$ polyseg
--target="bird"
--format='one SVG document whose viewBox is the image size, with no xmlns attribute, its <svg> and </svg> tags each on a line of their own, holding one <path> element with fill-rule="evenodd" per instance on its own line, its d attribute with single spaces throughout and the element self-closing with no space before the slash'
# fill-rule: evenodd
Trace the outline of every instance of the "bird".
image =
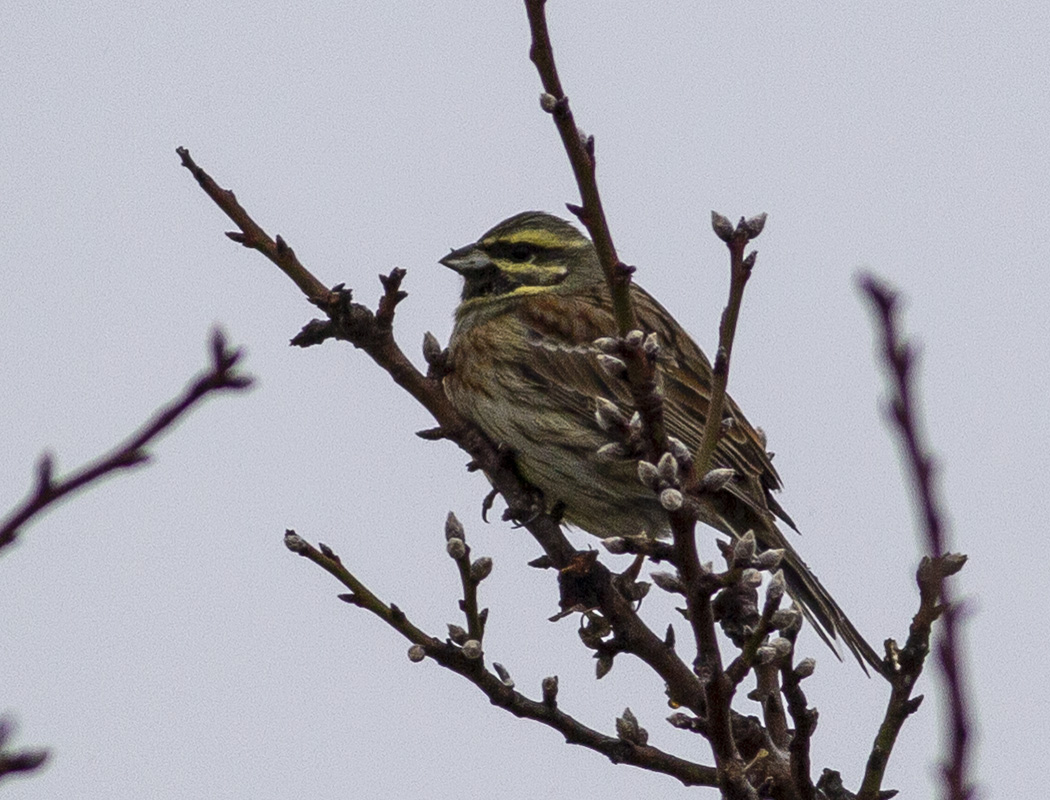
<svg viewBox="0 0 1050 800">
<path fill-rule="evenodd" d="M 510 450 L 520 475 L 542 492 L 548 509 L 557 507 L 563 521 L 597 537 L 666 536 L 670 520 L 657 494 L 639 480 L 637 455 L 610 447 L 610 435 L 595 408 L 611 402 L 628 419 L 634 411 L 627 383 L 601 366 L 602 341 L 618 335 L 610 294 L 594 244 L 570 222 L 545 212 L 531 211 L 511 216 L 483 234 L 477 241 L 453 250 L 439 261 L 463 277 L 463 289 L 449 342 L 443 387 L 454 408 L 497 444 Z M 749 423 L 735 402 L 727 396 L 713 466 L 732 470 L 732 478 L 713 497 L 702 520 L 736 541 L 752 530 L 759 550 L 781 549 L 786 588 L 821 637 L 838 657 L 833 640 L 840 637 L 866 671 L 865 663 L 883 674 L 882 661 L 780 531 L 777 521 L 798 530 L 772 493 L 782 488 L 763 434 Z M 640 331 L 655 334 L 659 347 L 657 370 L 667 432 L 694 453 L 701 440 L 711 393 L 712 365 L 699 346 L 663 306 L 632 280 L 630 293 Z"/>
</svg>

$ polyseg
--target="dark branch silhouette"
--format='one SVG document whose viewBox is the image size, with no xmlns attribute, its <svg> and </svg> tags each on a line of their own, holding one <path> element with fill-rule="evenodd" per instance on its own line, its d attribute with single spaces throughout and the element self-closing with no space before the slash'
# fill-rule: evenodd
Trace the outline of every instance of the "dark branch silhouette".
<svg viewBox="0 0 1050 800">
<path fill-rule="evenodd" d="M 37 463 L 35 483 L 25 500 L 9 512 L 0 524 L 0 549 L 15 542 L 24 527 L 52 505 L 98 483 L 110 475 L 147 464 L 150 458 L 148 447 L 178 420 L 207 397 L 225 391 L 243 391 L 251 386 L 252 378 L 237 371 L 243 353 L 238 349 L 229 349 L 223 332 L 217 329 L 212 334 L 210 345 L 211 363 L 209 368 L 191 381 L 182 394 L 160 409 L 137 431 L 110 452 L 60 478 L 54 476 L 54 458 L 49 454 L 43 455 Z M 0 717 L 0 778 L 8 774 L 32 772 L 44 764 L 49 755 L 45 749 L 7 750 L 7 743 L 13 731 L 13 724 Z"/>
<path fill-rule="evenodd" d="M 113 473 L 143 465 L 149 461 L 148 445 L 171 427 L 173 423 L 210 394 L 228 390 L 243 390 L 251 385 L 252 379 L 237 372 L 235 368 L 243 355 L 240 351 L 228 349 L 224 334 L 217 330 L 213 334 L 211 344 L 212 363 L 209 369 L 191 382 L 182 395 L 156 412 L 153 417 L 127 440 L 108 453 L 61 478 L 54 477 L 54 458 L 49 454 L 44 454 L 37 463 L 35 484 L 24 501 L 13 509 L 0 523 L 0 549 L 13 543 L 24 525 L 49 506 Z"/>
<path fill-rule="evenodd" d="M 49 757 L 49 753 L 46 749 L 28 748 L 17 750 L 9 749 L 9 741 L 14 732 L 14 725 L 8 718 L 0 717 L 0 781 L 9 776 L 30 773 L 41 767 Z"/>
<path fill-rule="evenodd" d="M 938 660 L 946 687 L 949 723 L 949 751 L 942 766 L 945 795 L 949 800 L 966 800 L 973 795 L 968 776 L 970 718 L 962 674 L 962 651 L 959 632 L 959 608 L 952 598 L 951 586 L 947 578 L 960 571 L 967 556 L 947 552 L 944 518 L 934 490 L 934 461 L 920 434 L 913 380 L 914 348 L 903 336 L 899 319 L 899 297 L 893 289 L 872 275 L 861 276 L 860 285 L 875 312 L 883 360 L 891 378 L 890 418 L 900 437 L 905 464 L 913 484 L 927 554 L 922 560 L 917 575 L 920 592 L 920 608 L 913 621 L 907 643 L 902 651 L 896 651 L 896 642 L 888 642 L 887 651 L 899 664 L 899 673 L 893 679 L 893 691 L 885 719 L 875 743 L 862 787 L 861 797 L 874 797 L 873 790 L 879 786 L 890 749 L 904 720 L 919 707 L 923 696 L 911 698 L 910 694 L 930 647 L 931 625 L 943 615 L 942 637 L 938 650 Z"/>
</svg>

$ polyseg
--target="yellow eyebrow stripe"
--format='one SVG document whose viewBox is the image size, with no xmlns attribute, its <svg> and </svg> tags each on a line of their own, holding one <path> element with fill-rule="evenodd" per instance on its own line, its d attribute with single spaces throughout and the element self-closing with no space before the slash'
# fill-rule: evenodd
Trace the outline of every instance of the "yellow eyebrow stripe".
<svg viewBox="0 0 1050 800">
<path fill-rule="evenodd" d="M 578 239 L 568 239 L 553 232 L 540 229 L 533 228 L 516 231 L 506 234 L 486 238 L 480 244 L 484 247 L 490 247 L 498 243 L 512 245 L 522 243 L 545 249 L 571 249 L 589 246 L 590 242 L 582 237 Z"/>
</svg>

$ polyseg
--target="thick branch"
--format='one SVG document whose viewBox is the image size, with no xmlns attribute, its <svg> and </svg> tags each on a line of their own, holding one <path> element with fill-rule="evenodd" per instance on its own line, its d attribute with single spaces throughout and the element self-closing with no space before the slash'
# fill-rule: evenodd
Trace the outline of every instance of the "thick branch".
<svg viewBox="0 0 1050 800">
<path fill-rule="evenodd" d="M 558 708 L 553 692 L 542 701 L 531 700 L 514 689 L 509 683 L 485 668 L 479 652 L 475 658 L 468 655 L 466 649 L 430 636 L 411 623 L 398 607 L 383 603 L 365 585 L 346 569 L 339 558 L 328 547 L 315 548 L 292 531 L 287 531 L 284 542 L 292 551 L 321 566 L 351 590 L 351 594 L 341 596 L 345 601 L 370 611 L 423 651 L 421 657 L 429 657 L 445 668 L 467 679 L 485 694 L 493 704 L 521 718 L 534 720 L 562 733 L 568 743 L 579 745 L 603 754 L 614 763 L 624 763 L 674 777 L 686 785 L 717 786 L 717 775 L 714 769 L 679 758 L 656 748 L 605 735 L 588 727 Z"/>
</svg>

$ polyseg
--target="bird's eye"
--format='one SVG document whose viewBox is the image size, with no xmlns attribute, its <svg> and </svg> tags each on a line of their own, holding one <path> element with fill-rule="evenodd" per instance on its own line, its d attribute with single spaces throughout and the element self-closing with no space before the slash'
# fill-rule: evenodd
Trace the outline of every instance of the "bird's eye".
<svg viewBox="0 0 1050 800">
<path fill-rule="evenodd" d="M 512 245 L 509 251 L 510 258 L 515 262 L 521 263 L 528 261 L 532 254 L 532 248 L 527 243 L 519 242 Z"/>
</svg>

